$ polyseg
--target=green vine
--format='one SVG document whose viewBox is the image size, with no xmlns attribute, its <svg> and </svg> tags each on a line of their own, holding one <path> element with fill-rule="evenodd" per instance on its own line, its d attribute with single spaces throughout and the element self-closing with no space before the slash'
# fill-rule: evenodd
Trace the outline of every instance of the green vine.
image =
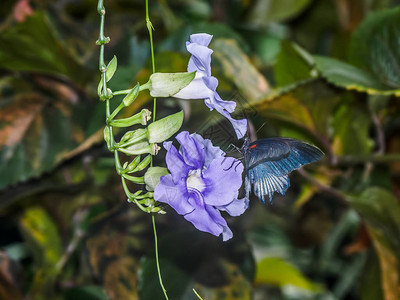
<svg viewBox="0 0 400 300">
<path fill-rule="evenodd" d="M 129 202 L 135 203 L 141 210 L 147 213 L 165 213 L 161 208 L 157 206 L 153 198 L 153 192 L 140 190 L 133 193 L 129 190 L 127 181 L 135 184 L 142 185 L 145 183 L 145 176 L 130 175 L 142 171 L 152 165 L 152 156 L 157 154 L 160 148 L 156 143 L 151 141 L 151 131 L 146 127 L 139 128 L 132 131 L 127 131 L 118 143 L 115 140 L 113 131 L 114 127 L 124 128 L 136 125 L 146 126 L 151 117 L 151 111 L 144 109 L 130 117 L 119 119 L 115 119 L 119 112 L 133 103 L 141 91 L 151 87 L 151 83 L 149 82 L 141 86 L 138 82 L 133 88 L 114 92 L 107 87 L 107 82 L 111 80 L 117 68 L 117 59 L 115 56 L 106 66 L 104 58 L 104 47 L 111 39 L 104 36 L 105 9 L 103 4 L 103 0 L 99 0 L 97 10 L 101 17 L 99 37 L 96 43 L 100 46 L 99 65 L 101 76 L 98 87 L 98 95 L 100 100 L 106 102 L 106 125 L 104 131 L 104 138 L 110 151 L 114 153 L 116 171 L 121 177 L 122 185 Z M 110 101 L 114 96 L 126 95 L 112 113 L 110 110 Z M 130 162 L 125 162 L 121 165 L 119 152 L 129 156 L 137 156 Z M 147 16 L 146 23 L 151 24 Z"/>
</svg>

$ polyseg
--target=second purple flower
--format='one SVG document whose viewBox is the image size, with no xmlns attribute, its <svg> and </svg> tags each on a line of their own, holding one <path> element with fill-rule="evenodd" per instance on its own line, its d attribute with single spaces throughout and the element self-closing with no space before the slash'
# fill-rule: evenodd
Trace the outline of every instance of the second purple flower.
<svg viewBox="0 0 400 300">
<path fill-rule="evenodd" d="M 181 145 L 179 151 L 169 142 L 164 142 L 164 147 L 167 151 L 166 160 L 167 166 L 171 174 L 163 176 L 154 191 L 154 199 L 160 202 L 167 203 L 199 230 L 211 233 L 216 236 L 222 234 L 224 242 L 232 237 L 232 233 L 225 220 L 221 215 L 220 211 L 225 211 L 232 216 L 237 216 L 243 213 L 248 207 L 248 199 L 237 199 L 238 191 L 242 184 L 242 176 L 243 166 L 241 162 L 231 157 L 225 157 L 225 153 L 218 147 L 213 146 L 210 140 L 204 139 L 199 134 L 190 134 L 185 131 L 178 134 L 176 138 Z"/>
</svg>

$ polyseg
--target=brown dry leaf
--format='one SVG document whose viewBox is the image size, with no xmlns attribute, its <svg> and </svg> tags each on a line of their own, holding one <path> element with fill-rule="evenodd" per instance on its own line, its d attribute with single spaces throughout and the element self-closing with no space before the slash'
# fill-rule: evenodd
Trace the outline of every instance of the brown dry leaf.
<svg viewBox="0 0 400 300">
<path fill-rule="evenodd" d="M 132 300 L 138 300 L 137 275 L 137 265 L 134 260 L 130 257 L 121 257 L 116 260 L 110 263 L 105 271 L 105 288 L 108 296 L 113 300 L 121 299 Z"/>
<path fill-rule="evenodd" d="M 95 275 L 100 276 L 102 275 L 100 271 L 104 269 L 104 263 L 105 265 L 110 258 L 122 256 L 125 252 L 126 246 L 126 235 L 121 233 L 112 231 L 108 226 L 105 226 L 99 235 L 91 238 L 87 240 L 87 247 L 89 251 L 90 258 L 90 262 L 93 269 Z"/>
<path fill-rule="evenodd" d="M 378 255 L 381 270 L 382 286 L 384 293 L 384 300 L 396 300 L 400 299 L 400 293 L 399 268 L 398 261 L 395 255 L 390 247 L 383 242 L 382 234 L 378 230 L 374 230 L 372 227 L 368 226 L 369 232 L 372 238 L 373 243 Z"/>
<path fill-rule="evenodd" d="M 369 248 L 371 244 L 371 240 L 366 227 L 365 224 L 361 224 L 359 228 L 356 236 L 354 241 L 350 244 L 345 247 L 344 252 L 346 255 L 350 255 L 365 251 Z"/>
<path fill-rule="evenodd" d="M 10 259 L 6 253 L 0 250 L 0 299 L 14 299 L 12 300 L 22 299 L 22 294 L 20 290 L 17 285 L 16 281 L 10 270 L 11 268 L 11 263 Z"/>
<path fill-rule="evenodd" d="M 195 284 L 194 288 L 204 299 L 215 300 L 230 299 L 251 300 L 251 286 L 249 282 L 242 273 L 238 267 L 238 266 L 228 262 L 221 262 L 221 267 L 224 271 L 228 280 L 229 284 L 220 287 L 214 288 L 209 288 L 199 284 Z"/>
<path fill-rule="evenodd" d="M 0 151 L 5 146 L 12 147 L 18 144 L 22 140 L 30 126 L 40 112 L 41 113 L 45 103 L 44 99 L 36 95 L 33 94 L 28 97 L 19 98 L 11 105 L 0 110 L 0 124 L 3 124 L 0 128 Z"/>
</svg>

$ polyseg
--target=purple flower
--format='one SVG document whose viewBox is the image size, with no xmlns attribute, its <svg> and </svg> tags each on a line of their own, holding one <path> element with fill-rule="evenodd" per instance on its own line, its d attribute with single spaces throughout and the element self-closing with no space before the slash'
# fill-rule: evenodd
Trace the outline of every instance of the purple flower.
<svg viewBox="0 0 400 300">
<path fill-rule="evenodd" d="M 204 139 L 199 134 L 190 134 L 186 131 L 178 134 L 176 138 L 181 145 L 179 151 L 169 142 L 164 142 L 164 147 L 167 151 L 166 158 L 167 166 L 171 174 L 163 176 L 154 191 L 154 199 L 160 202 L 167 203 L 199 230 L 218 236 L 222 233 L 224 242 L 232 237 L 232 233 L 225 220 L 221 215 L 220 211 L 225 211 L 232 216 L 237 216 L 243 213 L 248 207 L 248 199 L 237 199 L 238 191 L 242 184 L 242 178 L 243 164 L 238 160 L 231 157 L 225 157 L 225 153 L 218 147 L 213 146 L 210 140 Z"/>
<path fill-rule="evenodd" d="M 237 120 L 232 118 L 230 114 L 234 111 L 236 104 L 234 101 L 223 101 L 216 91 L 218 85 L 218 81 L 215 77 L 211 76 L 211 54 L 214 52 L 208 46 L 212 39 L 212 35 L 202 33 L 190 35 L 190 41 L 186 43 L 186 48 L 192 55 L 189 61 L 187 71 L 190 72 L 196 71 L 196 75 L 192 82 L 187 86 L 174 95 L 174 97 L 185 99 L 204 99 L 207 106 L 211 110 L 215 109 L 230 121 L 235 131 L 238 138 L 242 138 L 245 134 L 247 129 L 247 120 L 245 119 Z"/>
</svg>

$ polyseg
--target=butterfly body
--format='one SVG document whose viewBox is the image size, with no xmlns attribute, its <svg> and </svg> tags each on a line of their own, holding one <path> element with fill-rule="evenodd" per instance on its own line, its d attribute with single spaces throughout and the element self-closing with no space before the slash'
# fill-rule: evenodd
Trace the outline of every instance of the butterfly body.
<svg viewBox="0 0 400 300">
<path fill-rule="evenodd" d="M 289 138 L 283 138 L 278 137 L 274 138 L 267 138 L 258 140 L 252 143 L 245 137 L 244 143 L 240 151 L 243 155 L 246 169 L 245 186 L 246 193 L 248 198 L 253 185 L 255 195 L 259 198 L 262 203 L 265 203 L 264 196 L 268 195 L 270 202 L 272 202 L 274 191 L 284 195 L 290 184 L 288 174 L 292 171 L 302 166 L 318 160 L 322 158 L 324 154 L 319 148 L 301 141 Z"/>
</svg>

